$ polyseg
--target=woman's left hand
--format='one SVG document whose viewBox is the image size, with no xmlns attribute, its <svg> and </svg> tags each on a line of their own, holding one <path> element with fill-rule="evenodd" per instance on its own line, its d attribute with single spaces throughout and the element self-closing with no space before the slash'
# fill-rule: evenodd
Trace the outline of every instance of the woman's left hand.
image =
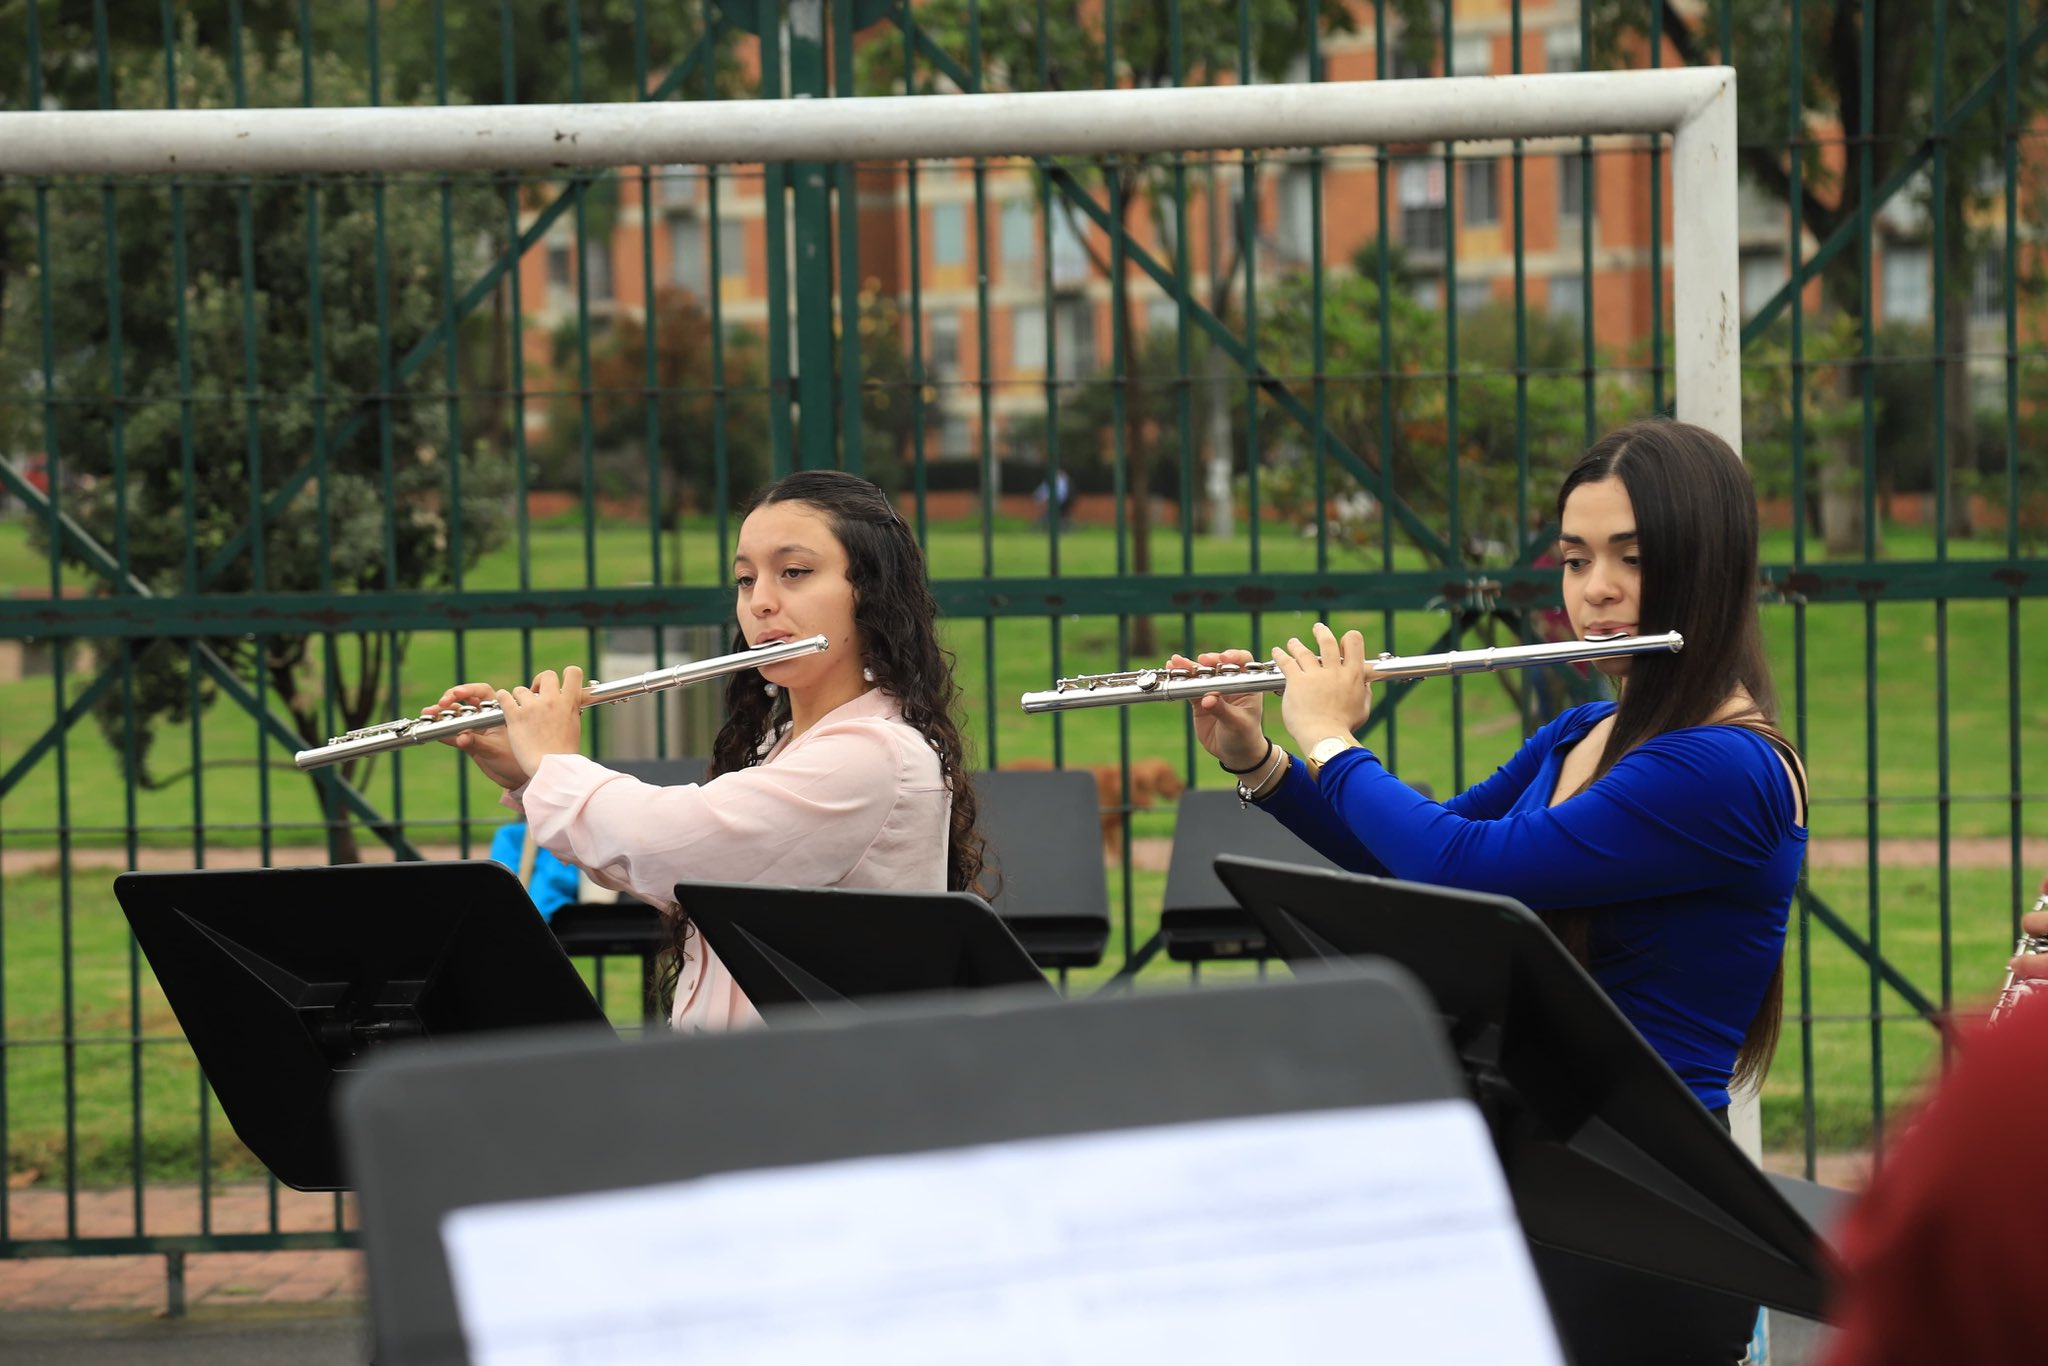
<svg viewBox="0 0 2048 1366">
<path fill-rule="evenodd" d="M 530 779 L 548 754 L 574 754 L 580 751 L 580 711 L 583 703 L 584 679 L 580 667 L 568 666 L 559 677 L 551 670 L 540 673 L 531 686 L 499 691 L 496 696 L 506 718 L 505 727 L 515 761 Z"/>
<path fill-rule="evenodd" d="M 1312 629 L 1317 648 L 1312 650 L 1297 637 L 1290 640 L 1285 648 L 1274 650 L 1274 661 L 1287 681 L 1282 699 L 1282 720 L 1303 754 L 1327 736 L 1355 733 L 1369 718 L 1371 702 L 1369 675 L 1361 632 L 1349 630 L 1340 641 L 1328 626 L 1318 621 Z"/>
</svg>

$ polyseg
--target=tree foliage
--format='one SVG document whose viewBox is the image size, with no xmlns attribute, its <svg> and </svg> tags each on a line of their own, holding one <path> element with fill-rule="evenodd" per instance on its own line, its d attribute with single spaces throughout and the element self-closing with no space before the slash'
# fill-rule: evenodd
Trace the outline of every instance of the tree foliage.
<svg viewBox="0 0 2048 1366">
<path fill-rule="evenodd" d="M 60 473 L 62 509 L 103 545 L 122 549 L 134 576 L 160 594 L 198 591 L 187 575 L 251 525 L 259 502 L 310 461 L 321 475 L 280 510 L 264 513 L 254 549 L 231 558 L 206 592 L 342 592 L 443 586 L 504 538 L 512 473 L 501 455 L 453 430 L 445 394 L 454 387 L 438 357 L 385 398 L 387 366 L 441 320 L 442 198 L 433 186 L 385 189 L 359 177 L 309 182 L 293 179 L 101 185 L 61 181 L 43 193 L 11 189 L 9 209 L 41 226 L 42 252 L 13 266 L 14 307 L 0 323 L 0 394 L 0 449 L 47 449 Z M 313 637 L 208 640 L 242 678 L 273 688 L 305 736 L 325 735 L 321 698 L 329 690 L 347 727 L 377 718 L 387 643 L 365 636 L 326 658 Z M 183 648 L 139 648 L 136 676 L 138 780 L 150 784 L 149 748 L 156 725 L 211 702 L 211 685 L 194 686 Z M 188 28 L 176 53 L 179 107 L 221 107 L 235 103 L 231 68 Z M 474 278 L 494 207 L 487 193 L 456 188 L 447 198 L 456 279 Z M 243 78 L 250 103 L 291 103 L 300 79 L 299 55 L 286 43 L 273 55 L 245 55 Z M 117 77 L 142 103 L 164 107 L 161 53 L 124 56 Z M 351 70 L 329 55 L 312 67 L 336 100 L 361 101 L 365 93 Z M 128 747 L 118 692 L 99 716 L 117 751 Z"/>
<path fill-rule="evenodd" d="M 534 445 L 536 487 L 582 490 L 584 450 L 588 443 L 596 496 L 639 499 L 649 494 L 650 413 L 658 454 L 653 464 L 662 523 L 669 526 L 685 507 L 708 510 L 716 506 L 721 486 L 717 468 L 723 440 L 725 506 L 736 506 L 767 478 L 771 465 L 765 359 L 758 332 L 737 328 L 727 329 L 718 366 L 713 365 L 712 324 L 701 303 L 685 289 L 669 288 L 658 291 L 652 324 L 654 367 L 651 381 L 648 369 L 649 325 L 632 316 L 619 317 L 591 347 L 589 403 L 574 386 L 557 389 L 546 404 L 546 434 Z M 555 371 L 574 376 L 573 352 L 583 337 L 572 325 L 556 335 Z"/>
</svg>

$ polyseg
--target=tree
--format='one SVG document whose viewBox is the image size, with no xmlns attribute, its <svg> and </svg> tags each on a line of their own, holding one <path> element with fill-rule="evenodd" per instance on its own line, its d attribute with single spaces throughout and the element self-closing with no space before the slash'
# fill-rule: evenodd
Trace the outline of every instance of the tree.
<svg viewBox="0 0 2048 1366">
<path fill-rule="evenodd" d="M 920 403 L 928 416 L 935 411 L 936 390 L 914 378 L 905 341 L 910 323 L 895 299 L 879 292 L 878 281 L 868 279 L 860 292 L 857 329 L 861 379 L 862 460 L 866 476 L 891 493 L 897 491 L 913 458 Z"/>
<path fill-rule="evenodd" d="M 647 448 L 650 409 L 658 421 L 660 483 L 656 490 L 663 526 L 671 526 L 685 505 L 708 510 L 716 504 L 719 485 L 716 457 L 723 428 L 726 507 L 737 506 L 768 477 L 770 458 L 765 411 L 765 361 L 757 332 L 729 328 L 724 341 L 722 379 L 713 365 L 711 321 L 700 303 L 686 290 L 670 288 L 657 292 L 654 314 L 654 365 L 651 394 L 647 352 L 648 327 L 639 319 L 622 316 L 592 348 L 588 415 L 578 392 L 559 392 L 547 403 L 547 433 L 536 446 L 537 483 L 549 487 L 579 487 L 582 477 L 582 448 L 588 434 L 599 493 L 617 497 L 649 496 Z M 567 354 L 581 339 L 573 327 L 557 336 L 557 370 L 568 370 Z"/>
<path fill-rule="evenodd" d="M 2007 134 L 2021 135 L 2048 111 L 2048 63 L 2009 51 L 2004 6 L 1964 0 L 1955 4 L 1867 4 L 1860 0 L 1723 0 L 1712 6 L 1681 5 L 1670 0 L 1646 7 L 1634 0 L 1588 0 L 1597 50 L 1610 60 L 1626 44 L 1647 44 L 1651 22 L 1664 49 L 1688 64 L 1740 66 L 1739 137 L 1741 168 L 1755 184 L 1780 201 L 1817 241 L 1858 222 L 1872 192 L 1934 136 L 1947 148 L 1943 178 L 1924 172 L 1907 192 L 1922 212 L 1922 232 L 1940 224 L 1951 286 L 1946 299 L 1946 441 L 1958 495 L 1950 498 L 1951 532 L 1969 533 L 1968 454 L 1975 447 L 1968 361 L 1968 308 L 1973 266 L 1991 243 L 1980 226 L 2002 192 Z M 1945 132 L 1936 128 L 1968 91 L 2014 62 L 2018 128 L 2006 129 L 2002 94 Z M 1837 253 L 1822 277 L 1830 304 L 1861 320 L 1863 263 L 1856 251 Z M 2037 222 L 2048 221 L 2044 196 L 2035 186 L 2024 211 Z M 1840 484 L 1855 480 L 1857 470 L 1838 459 L 1828 477 Z M 2039 0 L 2023 7 L 2022 34 L 2042 20 Z M 1828 151 L 1836 128 L 1846 152 L 1843 165 L 1832 164 Z M 1791 171 L 1797 155 L 1802 185 L 1794 203 Z M 2003 263 L 2016 280 L 2023 262 Z M 1867 74 L 1862 61 L 1866 44 L 1873 55 Z M 1945 51 L 1946 65 L 1936 73 L 1936 53 Z M 1792 80 L 1795 55 L 1799 77 L 1796 93 Z M 1939 46 L 1935 27 L 1946 20 Z"/>
<path fill-rule="evenodd" d="M 1193 498 L 1199 486 L 1184 484 L 1177 458 L 1184 447 L 1197 448 L 1205 436 L 1215 437 L 1214 420 L 1198 401 L 1189 405 L 1190 430 L 1184 438 L 1181 423 L 1180 380 L 1177 376 L 1179 343 L 1175 328 L 1156 328 L 1140 337 L 1126 371 L 1151 378 L 1120 379 L 1113 367 L 1105 366 L 1089 377 L 1060 387 L 1057 408 L 1059 465 L 1079 490 L 1102 491 L 1115 487 L 1116 436 L 1121 429 L 1126 436 L 1125 475 L 1127 496 L 1135 498 L 1146 486 L 1155 497 Z M 1050 463 L 1050 446 L 1045 415 L 1035 412 L 1011 421 L 1007 437 L 1015 455 L 1037 469 Z M 1244 443 L 1243 384 L 1241 380 L 1223 392 L 1224 420 L 1221 436 L 1227 454 L 1241 451 Z M 1189 375 L 1211 374 L 1213 348 L 1206 337 L 1191 338 Z M 1268 412 L 1269 425 L 1278 430 L 1277 415 Z M 1122 428 L 1115 400 L 1122 400 Z M 1149 485 L 1137 484 L 1141 469 Z"/>
<path fill-rule="evenodd" d="M 505 537 L 510 473 L 501 454 L 482 445 L 453 450 L 438 361 L 384 403 L 379 318 L 397 350 L 440 321 L 441 204 L 436 188 L 390 189 L 380 216 L 375 187 L 360 178 L 323 181 L 316 191 L 296 179 L 186 181 L 179 210 L 161 182 L 114 190 L 120 300 L 109 297 L 101 186 L 61 183 L 47 192 L 49 280 L 14 262 L 9 293 L 32 302 L 0 319 L 0 391 L 52 397 L 53 402 L 0 406 L 0 447 L 53 450 L 69 483 L 63 509 L 105 546 L 123 536 L 132 574 L 159 594 L 197 591 L 185 575 L 189 551 L 199 565 L 250 524 L 252 504 L 311 458 L 325 459 L 320 485 L 263 520 L 260 579 L 249 551 L 230 560 L 210 592 L 397 591 L 444 585 Z M 259 674 L 304 736 L 323 736 L 323 691 L 348 729 L 381 717 L 387 651 L 405 643 L 365 632 L 327 652 L 309 635 L 205 641 L 243 679 Z M 144 641 L 135 654 L 136 733 L 128 735 L 118 692 L 97 716 L 117 752 L 134 754 L 133 782 L 157 786 L 149 755 L 156 727 L 214 699 L 211 683 L 191 677 L 186 651 Z M 180 108 L 232 105 L 230 67 L 187 26 L 176 54 Z M 293 104 L 299 87 L 298 54 L 287 44 L 244 61 L 250 104 Z M 492 208 L 488 198 L 460 190 L 452 197 L 458 278 L 473 274 Z M 123 54 L 116 79 L 137 105 L 163 108 L 162 53 Z M 363 86 L 331 55 L 312 61 L 322 88 L 339 102 L 362 102 Z M 335 858 L 353 861 L 354 836 L 332 808 Z M 318 279 L 322 347 L 312 348 L 312 282 Z M 119 318 L 122 370 L 116 403 L 112 328 Z M 309 214 L 317 213 L 319 258 L 308 262 Z M 178 279 L 169 247 L 182 236 L 184 271 Z M 53 345 L 46 359 L 42 341 L 45 294 Z M 30 213 L 17 189 L 10 210 Z"/>
<path fill-rule="evenodd" d="M 971 73 L 984 89 L 1022 91 L 1201 85 L 1236 79 L 1240 60 L 1238 7 L 1215 5 L 1172 6 L 1164 0 L 1054 12 L 1039 0 L 933 0 L 917 7 L 918 26 L 963 65 L 978 47 L 983 71 Z M 1061 171 L 1106 208 L 1111 232 L 1129 238 L 1135 208 L 1154 201 L 1172 183 L 1168 159 L 1133 156 L 1102 163 L 1063 162 Z M 1306 10 L 1291 0 L 1249 0 L 1246 16 L 1252 41 L 1244 59 L 1257 79 L 1282 80 L 1305 57 L 1310 39 Z M 1149 450 L 1133 414 L 1126 412 L 1125 443 L 1130 454 L 1129 507 L 1133 572 L 1150 572 Z M 862 79 L 867 90 L 902 89 L 906 78 L 892 44 L 869 45 Z M 1129 341 L 1123 383 L 1138 386 L 1143 334 L 1135 291 L 1123 290 L 1118 328 Z M 1348 6 L 1332 4 L 1320 9 L 1325 32 L 1348 31 L 1354 23 Z M 1399 0 L 1395 7 L 1416 33 L 1427 34 L 1424 0 Z M 1097 274 L 1111 277 L 1112 253 L 1092 232 L 1085 241 Z M 1133 648 L 1143 656 L 1157 652 L 1149 619 L 1140 617 L 1133 628 Z M 920 91 L 940 88 L 940 74 L 922 64 L 914 81 Z M 1114 49 L 1114 69 L 1105 72 L 1105 54 Z M 1210 300 L 1220 314 L 1228 294 Z"/>
<path fill-rule="evenodd" d="M 1381 297 L 1377 279 L 1349 275 L 1324 282 L 1325 417 L 1332 433 L 1372 468 L 1385 468 L 1392 490 L 1424 518 L 1448 527 L 1454 489 L 1462 553 L 1481 562 L 1511 563 L 1550 511 L 1544 499 L 1585 443 L 1581 344 L 1576 324 L 1536 310 L 1525 311 L 1523 357 L 1529 377 L 1518 395 L 1513 302 L 1495 301 L 1460 318 L 1455 410 L 1447 372 L 1443 317 L 1396 288 L 1385 303 L 1391 370 L 1381 375 Z M 1261 476 L 1269 497 L 1306 529 L 1323 520 L 1335 542 L 1361 551 L 1380 547 L 1383 519 L 1376 502 L 1383 492 L 1332 464 L 1325 468 L 1319 505 L 1312 452 L 1300 443 L 1276 451 L 1273 471 Z M 1261 356 L 1279 374 L 1312 372 L 1312 290 L 1304 277 L 1270 292 L 1260 322 Z M 1595 391 L 1596 416 L 1628 408 L 1622 381 L 1608 380 Z M 1527 455 L 1526 499 L 1519 496 L 1518 456 Z M 1526 501 L 1529 522 L 1517 524 L 1517 508 Z M 1456 451 L 1449 452 L 1455 415 Z"/>
</svg>

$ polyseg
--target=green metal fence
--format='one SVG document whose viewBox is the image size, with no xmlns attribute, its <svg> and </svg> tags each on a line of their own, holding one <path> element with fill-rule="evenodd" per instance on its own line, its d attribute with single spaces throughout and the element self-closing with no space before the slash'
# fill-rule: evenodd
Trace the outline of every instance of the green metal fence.
<svg viewBox="0 0 2048 1366">
<path fill-rule="evenodd" d="M 931 556 L 980 763 L 1113 764 L 1123 822 L 1108 870 L 1129 960 L 1156 923 L 1171 802 L 1148 806 L 1135 760 L 1165 757 L 1185 785 L 1219 785 L 1174 708 L 1024 719 L 1016 693 L 1175 650 L 1275 639 L 1333 613 L 1400 651 L 1542 637 L 1557 596 L 1545 506 L 1560 467 L 1605 426 L 1670 405 L 1666 148 L 1607 138 L 1073 162 L 634 167 L 550 176 L 52 178 L 0 184 L 0 585 L 0 934 L 0 1256 L 273 1248 L 351 1242 L 339 1203 L 306 1212 L 270 1186 L 253 1224 L 217 1221 L 222 1194 L 262 1175 L 233 1141 L 112 903 L 118 869 L 479 854 L 502 815 L 455 755 L 421 750 L 305 778 L 287 760 L 306 740 L 411 712 L 460 678 L 516 679 L 564 663 L 657 668 L 727 624 L 733 501 L 774 472 L 834 464 L 873 476 L 900 496 Z M 1944 1013 L 1988 995 L 2034 875 L 2048 871 L 2038 727 L 2048 356 L 2042 293 L 2048 14 L 2008 0 L 1995 20 L 1726 0 L 1686 19 L 1659 5 L 1115 4 L 1055 20 L 1042 0 L 449 6 L 58 3 L 0 4 L 1 109 L 823 98 L 853 94 L 1401 78 L 1726 61 L 1740 72 L 1744 170 L 1745 449 L 1767 503 L 1767 622 L 1794 733 L 1814 775 L 1813 856 L 1799 906 L 1792 1023 L 1764 1099 L 1768 1145 L 1817 1153 L 1882 1144 L 1887 1120 L 1942 1054 Z M 1588 684 L 1534 676 L 1387 689 L 1372 723 L 1389 764 L 1445 793 L 1484 773 L 1526 729 Z M 594 722 L 601 755 L 701 751 L 705 717 L 658 706 Z M 623 1020 L 636 1015 L 637 972 L 591 966 Z M 196 1222 L 154 1214 L 152 1192 L 196 1187 Z"/>
</svg>

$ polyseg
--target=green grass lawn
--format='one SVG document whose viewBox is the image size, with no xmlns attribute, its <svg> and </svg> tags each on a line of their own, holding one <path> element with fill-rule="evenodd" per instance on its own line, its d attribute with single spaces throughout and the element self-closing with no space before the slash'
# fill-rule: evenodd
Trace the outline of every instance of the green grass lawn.
<svg viewBox="0 0 2048 1366">
<path fill-rule="evenodd" d="M 2048 783 L 2048 752 L 2013 740 L 2041 733 L 2048 707 L 2027 685 L 2048 663 L 2048 602 L 2020 602 L 1955 602 L 1946 609 L 1946 708 L 1940 701 L 1937 611 L 1932 604 L 1837 605 L 1766 608 L 1764 618 L 1789 724 L 1803 738 L 1815 785 L 1817 836 L 1937 835 L 1944 752 L 1953 833 L 1996 837 L 2010 829 L 2012 791 L 2038 792 Z M 0 835 L 10 847 L 54 847 L 60 827 L 82 844 L 121 845 L 133 826 L 141 843 L 190 845 L 203 825 L 207 844 L 316 843 L 317 812 L 309 779 L 293 771 L 284 745 L 260 747 L 256 722 L 236 707 L 215 704 L 193 722 L 164 725 L 147 760 L 158 788 L 130 793 L 118 756 L 90 721 L 70 728 L 60 758 L 49 752 L 0 801 Z M 1117 619 L 1093 617 L 948 621 L 975 761 L 982 766 L 1026 757 L 1109 763 L 1132 753 L 1180 760 L 1200 783 L 1221 777 L 1194 753 L 1183 707 L 1147 706 L 1028 718 L 1014 705 L 1018 694 L 1048 687 L 1057 674 L 1108 671 L 1125 662 Z M 1373 741 L 1404 776 L 1446 793 L 1482 776 L 1512 749 L 1520 730 L 1502 678 L 1476 678 L 1416 686 Z M 459 678 L 517 681 L 533 665 L 597 664 L 599 649 L 583 631 L 416 634 L 406 645 L 388 716 L 414 711 Z M 494 791 L 446 751 L 416 750 L 380 761 L 359 782 L 369 799 L 421 841 L 451 840 L 462 821 L 486 831 L 500 820 Z M 579 520 L 541 524 L 532 533 L 529 580 L 538 587 L 580 584 L 593 557 L 599 584 L 646 581 L 651 554 L 645 530 L 609 525 L 590 543 Z M 1000 576 L 1044 574 L 1050 553 L 1044 532 L 1018 525 L 982 532 L 939 524 L 929 537 L 936 577 L 978 577 L 986 560 Z M 1307 629 L 1307 613 L 1235 614 L 1155 618 L 1162 649 L 1276 642 Z M 0 685 L 0 773 L 16 762 L 60 714 L 57 691 L 46 677 Z M 664 565 L 694 583 L 723 582 L 717 527 L 698 523 L 664 542 Z M 1443 628 L 1440 614 L 1408 611 L 1380 620 L 1339 620 L 1404 653 L 1429 648 Z M 1059 538 L 1063 572 L 1116 574 L 1116 547 L 1110 531 L 1083 527 Z M 1270 531 L 1260 538 L 1260 563 L 1273 569 L 1312 569 L 1314 544 Z M 1197 539 L 1192 560 L 1200 572 L 1242 570 L 1250 560 L 1243 534 L 1228 542 Z M 517 586 L 517 560 L 509 549 L 484 562 L 468 579 L 477 588 Z M 1932 553 L 1926 538 L 1894 530 L 1892 554 Z M 2010 689 L 2008 627 L 2017 627 L 2019 695 Z M 1179 567 L 1178 537 L 1161 536 L 1156 563 Z M 0 524 L 0 548 L 21 556 L 19 524 Z M 2027 833 L 2048 833 L 2048 820 L 2028 809 Z M 65 681 L 66 699 L 85 686 L 83 675 Z"/>
<path fill-rule="evenodd" d="M 42 873 L 12 877 L 0 885 L 0 947 L 4 947 L 5 1131 L 8 1170 L 16 1180 L 66 1181 L 68 1152 L 83 1185 L 194 1178 L 203 1141 L 216 1179 L 257 1175 L 259 1169 L 201 1090 L 196 1066 L 146 965 L 138 961 L 103 876 Z M 1803 995 L 1797 939 L 1788 958 L 1787 1024 L 1765 1094 L 1766 1145 L 1794 1149 L 1802 1143 L 1807 1075 L 1801 1013 L 1811 1016 L 1812 1091 L 1816 1134 L 1823 1150 L 1867 1145 L 1880 1104 L 1889 1129 L 1939 1061 L 1938 1036 L 1889 990 L 1879 995 L 1882 1087 L 1875 1086 L 1869 973 L 1835 937 L 1819 930 L 1812 936 L 1809 986 Z M 2010 945 L 2001 869 L 1957 871 L 1951 889 L 1954 998 L 1979 1007 L 1995 992 Z M 1887 955 L 1930 993 L 1939 993 L 1939 892 L 1931 872 L 1888 869 L 1880 881 L 1878 903 Z M 601 997 L 622 1031 L 638 1029 L 638 960 L 606 960 Z M 1862 873 L 1816 872 L 1814 886 L 1837 909 L 1860 920 L 1868 902 Z M 1164 875 L 1139 871 L 1132 882 L 1133 940 L 1142 943 L 1156 924 Z M 1190 979 L 1182 966 L 1157 959 L 1136 981 L 1141 990 L 1184 990 Z M 1101 988 L 1122 956 L 1121 924 L 1104 966 L 1071 974 L 1069 991 L 1079 996 Z M 1257 975 L 1254 964 L 1205 967 L 1202 982 L 1240 980 Z M 1114 866 L 1108 873 L 1113 915 L 1121 921 L 1122 878 Z M 593 964 L 580 963 L 595 988 Z"/>
</svg>

